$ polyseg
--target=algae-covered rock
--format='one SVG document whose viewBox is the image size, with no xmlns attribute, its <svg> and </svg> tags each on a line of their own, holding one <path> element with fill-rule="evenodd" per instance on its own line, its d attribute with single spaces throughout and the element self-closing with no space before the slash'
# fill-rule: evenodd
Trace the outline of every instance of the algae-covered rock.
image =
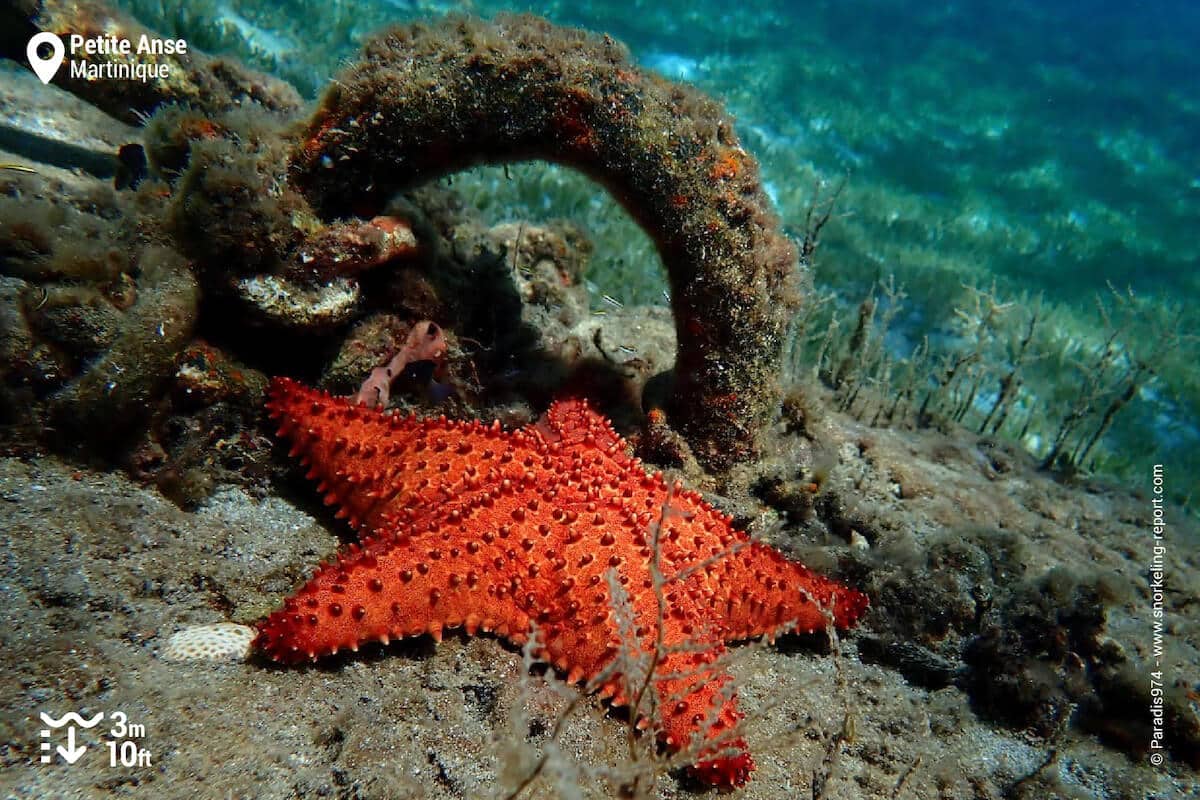
<svg viewBox="0 0 1200 800">
<path fill-rule="evenodd" d="M 497 245 L 504 261 L 511 269 L 517 292 L 526 306 L 541 306 L 556 317 L 558 322 L 570 326 L 588 316 L 588 300 L 584 277 L 593 248 L 585 232 L 571 223 L 563 221 L 544 225 L 505 223 L 494 227 L 487 233 Z"/>
<path fill-rule="evenodd" d="M 172 384 L 172 401 L 177 410 L 190 410 L 212 406 L 219 403 L 230 404 L 249 414 L 257 413 L 265 396 L 267 378 L 262 372 L 242 364 L 220 349 L 198 338 L 182 350 L 176 360 L 177 366 Z"/>
<path fill-rule="evenodd" d="M 124 315 L 120 331 L 110 348 L 77 378 L 50 399 L 50 411 L 56 425 L 64 432 L 98 442 L 112 441 L 146 415 L 154 403 L 156 390 L 173 369 L 176 357 L 191 336 L 198 310 L 199 288 L 186 261 L 166 248 L 147 248 L 138 259 L 144 282 L 137 301 Z"/>
<path fill-rule="evenodd" d="M 78 358 L 87 359 L 107 350 L 119 335 L 123 326 L 123 314 L 95 288 L 87 286 L 54 284 L 42 286 L 44 296 L 36 308 L 29 312 L 30 321 L 39 338 L 52 343 Z"/>
<path fill-rule="evenodd" d="M 240 279 L 236 285 L 240 297 L 260 320 L 279 327 L 303 330 L 332 328 L 350 320 L 356 313 L 361 291 L 357 282 L 344 278 L 338 278 L 315 285 L 304 284 L 276 275 L 258 275 Z"/>
<path fill-rule="evenodd" d="M 80 60 L 85 68 L 81 75 L 63 68 L 54 76 L 54 83 L 132 125 L 163 103 L 186 103 L 212 113 L 254 103 L 284 115 L 298 110 L 301 102 L 298 93 L 283 80 L 247 69 L 237 62 L 216 58 L 185 46 L 175 53 L 123 53 L 111 47 L 91 52 L 82 49 L 71 57 Z M 3 10 L 0 23 L 20 31 L 50 31 L 65 38 L 72 34 L 91 39 L 115 37 L 132 41 L 156 35 L 130 17 L 98 0 L 25 0 Z M 136 66 L 155 69 L 155 74 L 147 79 L 99 79 L 105 69 L 131 69 Z"/>
<path fill-rule="evenodd" d="M 208 281 L 219 286 L 236 276 L 277 271 L 304 235 L 293 223 L 293 214 L 299 212 L 301 204 L 285 191 L 284 165 L 271 140 L 255 141 L 251 136 L 244 139 L 231 132 L 228 136 L 197 139 L 191 143 L 188 166 L 181 176 L 173 194 L 167 224 L 187 253 L 194 258 Z"/>
<path fill-rule="evenodd" d="M 615 40 L 557 26 L 535 17 L 503 16 L 492 22 L 453 17 L 440 24 L 393 29 L 367 43 L 364 59 L 334 81 L 292 155 L 292 179 L 324 214 L 335 217 L 349 207 L 382 207 L 392 192 L 479 163 L 543 158 L 576 167 L 609 188 L 657 243 L 670 279 L 678 346 L 672 416 L 704 464 L 722 470 L 757 453 L 760 436 L 777 407 L 785 323 L 797 303 L 797 251 L 782 231 L 761 184 L 755 159 L 741 147 L 732 122 L 717 102 L 685 84 L 673 83 L 639 68 Z"/>
<path fill-rule="evenodd" d="M 28 285 L 22 280 L 12 277 L 0 276 L 0 381 L 6 381 L 10 373 L 24 361 L 32 348 L 34 341 L 33 334 L 25 316 L 23 298 L 28 290 Z"/>
</svg>

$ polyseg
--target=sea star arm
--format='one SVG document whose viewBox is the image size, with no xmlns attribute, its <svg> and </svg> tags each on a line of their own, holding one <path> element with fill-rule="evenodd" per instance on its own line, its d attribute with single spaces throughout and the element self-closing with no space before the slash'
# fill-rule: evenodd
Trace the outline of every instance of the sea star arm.
<svg viewBox="0 0 1200 800">
<path fill-rule="evenodd" d="M 723 786 L 743 785 L 755 765 L 736 727 L 742 719 L 732 679 L 724 667 L 725 646 L 716 637 L 720 629 L 710 623 L 694 592 L 665 588 L 663 615 L 660 619 L 657 601 L 652 594 L 615 602 L 605 590 L 603 605 L 607 610 L 594 619 L 589 613 L 580 619 L 583 625 L 552 623 L 541 628 L 546 644 L 540 655 L 568 674 L 568 681 L 603 679 L 599 684 L 600 696 L 619 706 L 636 704 L 640 729 L 653 725 L 658 738 L 671 752 L 687 751 L 694 757 L 693 774 L 706 783 Z M 615 619 L 625 601 L 633 605 L 632 628 L 624 630 Z M 631 574 L 614 571 L 600 585 L 621 582 Z"/>
<path fill-rule="evenodd" d="M 285 378 L 276 378 L 269 389 L 268 412 L 279 424 L 279 434 L 293 441 L 290 454 L 309 467 L 308 478 L 317 480 L 327 505 L 339 505 L 336 517 L 347 518 L 352 528 L 368 534 L 377 529 L 386 521 L 403 522 L 440 509 L 452 498 L 481 492 L 485 487 L 521 480 L 527 471 L 525 461 L 542 458 L 535 435 L 524 432 L 503 433 L 498 423 L 462 422 L 385 414 L 357 405 L 352 399 L 335 397 Z"/>
<path fill-rule="evenodd" d="M 494 571 L 496 561 L 505 559 L 496 539 L 489 545 L 483 539 L 447 544 L 438 536 L 403 533 L 367 539 L 361 547 L 354 545 L 335 562 L 323 565 L 301 589 L 285 601 L 284 608 L 261 622 L 256 645 L 275 660 L 291 663 L 333 654 L 344 648 L 356 652 L 360 643 L 428 633 L 440 640 L 443 628 L 464 626 L 471 635 L 478 630 L 493 631 L 518 643 L 525 641 L 530 619 L 514 603 L 511 586 Z"/>
<path fill-rule="evenodd" d="M 670 493 L 659 478 L 649 479 L 655 485 L 641 501 L 643 506 L 668 503 L 657 510 L 664 514 L 658 543 L 664 579 L 685 582 L 721 620 L 723 640 L 729 642 L 765 635 L 772 638 L 786 628 L 805 633 L 825 628 L 829 618 L 839 630 L 851 627 L 870 605 L 866 594 L 815 573 L 771 547 L 752 540 L 744 532 L 731 528 L 732 519 L 704 502 L 701 496 L 677 485 Z M 641 474 L 641 467 L 629 465 L 630 474 Z"/>
<path fill-rule="evenodd" d="M 597 450 L 614 459 L 617 463 L 624 464 L 634 461 L 625 452 L 626 443 L 613 429 L 611 423 L 602 415 L 593 409 L 585 398 L 567 397 L 554 402 L 539 421 L 529 428 L 538 431 L 548 443 L 559 443 L 562 448 L 583 448 L 587 450 Z"/>
<path fill-rule="evenodd" d="M 695 748 L 696 761 L 690 769 L 702 780 L 712 785 L 739 786 L 745 783 L 755 765 L 744 740 L 736 734 L 736 727 L 742 718 L 732 677 L 719 663 L 726 651 L 719 643 L 703 651 L 688 647 L 669 653 L 655 671 L 661 678 L 655 682 L 661 707 L 659 729 L 660 739 L 671 749 Z"/>
<path fill-rule="evenodd" d="M 772 548 L 757 542 L 750 542 L 724 560 L 717 568 L 724 576 L 720 584 L 725 587 L 726 624 L 726 642 L 766 635 L 772 637 L 786 627 L 794 632 L 807 633 L 825 628 L 830 619 L 839 630 L 849 628 L 862 616 L 869 604 L 867 596 L 859 591 L 817 574 L 798 562 L 789 560 Z"/>
</svg>

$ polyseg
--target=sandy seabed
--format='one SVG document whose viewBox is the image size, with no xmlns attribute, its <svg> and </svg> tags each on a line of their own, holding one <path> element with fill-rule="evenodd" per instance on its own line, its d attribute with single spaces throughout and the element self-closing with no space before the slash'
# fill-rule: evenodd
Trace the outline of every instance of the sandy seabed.
<svg viewBox="0 0 1200 800">
<path fill-rule="evenodd" d="M 0 608 L 0 785 L 6 798 L 497 797 L 505 764 L 533 763 L 571 692 L 551 691 L 552 674 L 524 670 L 520 650 L 493 638 L 450 634 L 440 645 L 423 636 L 326 660 L 315 667 L 281 668 L 256 659 L 237 663 L 173 662 L 160 657 L 168 636 L 191 625 L 260 617 L 340 543 L 332 516 L 305 498 L 253 497 L 240 488 L 224 488 L 192 513 L 118 474 L 91 471 L 47 457 L 0 459 L 0 583 L 5 601 Z M 973 572 L 952 560 L 927 566 L 920 557 L 958 536 L 977 543 L 996 535 L 1022 560 L 1023 574 L 996 575 L 990 605 L 1003 605 L 1005 592 L 1056 569 L 1078 576 L 1102 574 L 1115 586 L 1102 636 L 1140 666 L 1150 657 L 1150 503 L 1121 489 L 1056 484 L 1020 453 L 987 449 L 969 437 L 868 429 L 849 419 L 829 414 L 816 436 L 839 455 L 826 490 L 852 497 L 871 546 L 864 556 L 873 606 L 863 626 L 847 635 L 835 660 L 826 648 L 795 637 L 737 648 L 734 662 L 749 743 L 759 766 L 748 786 L 733 796 L 751 798 L 807 797 L 825 775 L 825 798 L 1032 797 L 1168 798 L 1200 791 L 1196 773 L 1176 759 L 1154 768 L 1142 754 L 1127 755 L 1071 724 L 1042 736 L 992 723 L 957 679 L 940 688 L 922 688 L 905 659 L 864 658 L 860 643 L 896 634 L 904 614 L 884 606 L 902 580 L 919 588 L 961 584 L 969 595 Z M 1191 588 L 1200 585 L 1194 525 L 1168 514 L 1165 673 L 1168 686 L 1200 675 L 1198 611 Z M 592 698 L 573 714 L 558 738 L 559 751 L 580 769 L 578 790 L 587 798 L 612 792 L 590 769 L 622 766 L 628 758 L 626 722 Z M 106 713 L 106 723 L 80 734 L 78 745 L 89 747 L 76 764 L 40 763 L 40 712 L 58 715 Z M 149 765 L 109 766 L 109 721 L 117 711 L 146 729 L 136 746 L 149 753 Z M 815 563 L 802 535 L 776 526 L 767 538 Z M 659 798 L 695 796 L 676 776 L 664 776 L 655 790 Z M 560 796 L 549 777 L 532 786 L 529 797 Z"/>
</svg>

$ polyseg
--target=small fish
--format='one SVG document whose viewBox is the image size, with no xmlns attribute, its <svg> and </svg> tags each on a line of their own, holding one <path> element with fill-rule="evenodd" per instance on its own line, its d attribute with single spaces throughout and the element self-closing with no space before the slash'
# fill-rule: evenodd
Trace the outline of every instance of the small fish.
<svg viewBox="0 0 1200 800">
<path fill-rule="evenodd" d="M 148 174 L 148 165 L 143 146 L 139 144 L 133 143 L 123 145 L 118 151 L 116 172 L 114 178 L 114 187 L 119 190 L 124 189 L 136 189 L 139 184 Z"/>
<path fill-rule="evenodd" d="M 616 309 L 622 309 L 623 305 L 620 301 L 608 294 L 604 294 L 602 297 L 602 301 L 606 303 Z"/>
<path fill-rule="evenodd" d="M 8 170 L 30 174 L 36 174 L 36 170 L 26 166 L 12 163 L 0 163 L 0 170 Z"/>
</svg>

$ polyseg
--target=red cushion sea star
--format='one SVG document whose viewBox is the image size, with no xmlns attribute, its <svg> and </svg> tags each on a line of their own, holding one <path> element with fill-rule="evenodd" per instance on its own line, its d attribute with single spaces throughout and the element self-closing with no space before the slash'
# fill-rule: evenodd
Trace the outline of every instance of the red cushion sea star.
<svg viewBox="0 0 1200 800">
<path fill-rule="evenodd" d="M 260 623 L 256 646 L 278 661 L 295 662 L 356 648 L 361 643 L 429 632 L 437 639 L 445 626 L 488 631 L 518 643 L 525 642 L 535 622 L 543 645 L 539 655 L 566 672 L 571 682 L 594 678 L 612 662 L 622 644 L 610 593 L 613 580 L 627 592 L 639 647 L 650 653 L 659 645 L 659 603 L 652 578 L 650 532 L 657 527 L 658 565 L 664 580 L 661 643 L 670 649 L 654 671 L 661 718 L 655 721 L 661 741 L 674 750 L 720 738 L 701 750 L 694 772 L 709 784 L 743 785 L 754 765 L 742 739 L 729 737 L 741 716 L 728 674 L 717 663 L 725 642 L 772 634 L 789 623 L 801 632 L 825 628 L 828 614 L 839 628 L 853 624 L 867 608 L 866 595 L 812 572 L 730 526 L 730 518 L 705 503 L 697 493 L 667 485 L 660 474 L 648 475 L 606 420 L 578 398 L 555 402 L 539 423 L 506 433 L 499 425 L 386 415 L 279 378 L 271 386 L 269 409 L 326 497 L 361 535 L 361 541 L 324 566 L 278 611 Z M 617 704 L 629 702 L 616 675 L 600 689 Z"/>
</svg>

